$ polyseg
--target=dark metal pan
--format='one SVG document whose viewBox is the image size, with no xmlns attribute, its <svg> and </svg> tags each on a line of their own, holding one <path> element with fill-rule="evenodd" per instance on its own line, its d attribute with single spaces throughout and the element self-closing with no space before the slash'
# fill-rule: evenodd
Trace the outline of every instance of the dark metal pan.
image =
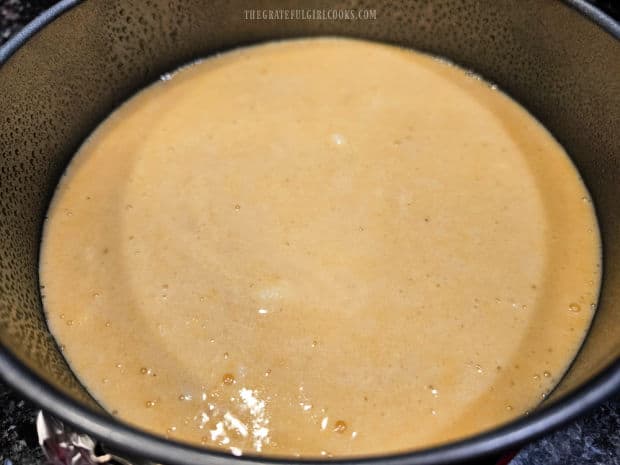
<svg viewBox="0 0 620 465">
<path fill-rule="evenodd" d="M 271 1 L 268 8 L 373 8 L 378 14 L 374 21 L 245 20 L 246 3 L 239 0 L 64 0 L 43 14 L 0 49 L 0 373 L 6 382 L 59 418 L 122 453 L 172 465 L 274 463 L 279 461 L 256 457 L 234 457 L 165 440 L 119 422 L 99 408 L 70 371 L 47 328 L 43 317 L 38 276 L 38 258 L 42 226 L 48 203 L 61 174 L 81 142 L 108 113 L 137 90 L 180 65 L 221 50 L 266 40 L 300 36 L 337 35 L 358 37 L 411 47 L 450 59 L 492 81 L 532 112 L 562 143 L 580 171 L 592 195 L 599 218 L 603 243 L 604 271 L 599 309 L 582 350 L 554 393 L 533 413 L 494 430 L 443 446 L 396 455 L 337 461 L 341 463 L 378 465 L 472 463 L 535 438 L 584 413 L 620 388 L 620 25 L 582 0 L 426 0 L 397 2 L 385 0 L 345 0 Z"/>
</svg>

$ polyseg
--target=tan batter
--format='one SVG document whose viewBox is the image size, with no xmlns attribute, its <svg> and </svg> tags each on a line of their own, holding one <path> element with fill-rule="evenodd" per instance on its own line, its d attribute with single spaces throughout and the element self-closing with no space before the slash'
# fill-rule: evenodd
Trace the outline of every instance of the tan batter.
<svg viewBox="0 0 620 465">
<path fill-rule="evenodd" d="M 51 205 L 42 249 L 41 276 L 50 326 L 76 373 L 94 396 L 118 418 L 168 437 L 242 453 L 314 456 L 376 454 L 414 449 L 468 436 L 518 416 L 535 407 L 560 378 L 579 347 L 593 315 L 600 277 L 599 233 L 588 194 L 569 158 L 544 128 L 512 100 L 479 79 L 432 57 L 384 45 L 343 39 L 316 39 L 275 43 L 234 51 L 193 65 L 144 90 L 116 111 L 84 144 L 62 180 Z"/>
</svg>

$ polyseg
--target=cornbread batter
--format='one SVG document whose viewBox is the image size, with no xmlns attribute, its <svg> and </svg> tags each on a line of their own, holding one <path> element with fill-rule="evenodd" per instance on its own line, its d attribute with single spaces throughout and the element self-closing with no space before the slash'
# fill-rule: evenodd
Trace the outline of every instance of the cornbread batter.
<svg viewBox="0 0 620 465">
<path fill-rule="evenodd" d="M 375 43 L 329 38 L 280 42 L 241 49 L 194 64 L 145 89 L 113 113 L 83 145 L 61 181 L 50 208 L 41 253 L 41 279 L 49 324 L 73 369 L 95 398 L 117 417 L 154 433 L 232 452 L 309 457 L 378 454 L 424 447 L 471 435 L 521 415 L 535 407 L 555 385 L 578 350 L 594 312 L 600 277 L 599 232 L 589 195 L 565 152 L 541 125 L 506 95 L 460 69 L 423 54 Z"/>
</svg>

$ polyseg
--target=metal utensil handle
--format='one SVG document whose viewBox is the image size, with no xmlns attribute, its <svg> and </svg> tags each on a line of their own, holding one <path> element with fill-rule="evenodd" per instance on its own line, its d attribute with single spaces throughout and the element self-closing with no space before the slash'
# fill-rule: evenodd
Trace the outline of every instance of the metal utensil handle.
<svg viewBox="0 0 620 465">
<path fill-rule="evenodd" d="M 140 465 L 108 452 L 97 456 L 96 450 L 97 444 L 90 436 L 75 431 L 57 419 L 39 410 L 37 417 L 36 424 L 39 444 L 46 458 L 47 465 L 97 465 L 101 464 L 114 465 Z"/>
</svg>

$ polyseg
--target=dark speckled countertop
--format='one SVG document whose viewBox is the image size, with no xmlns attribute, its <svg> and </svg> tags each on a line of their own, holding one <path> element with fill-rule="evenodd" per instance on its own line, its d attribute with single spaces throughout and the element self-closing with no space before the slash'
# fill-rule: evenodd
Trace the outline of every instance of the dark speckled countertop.
<svg viewBox="0 0 620 465">
<path fill-rule="evenodd" d="M 620 395 L 579 420 L 558 431 L 524 447 L 512 461 L 510 465 L 620 465 Z M 35 430 L 35 421 L 36 407 L 24 400 L 11 389 L 0 383 L 0 465 L 39 465 L 43 463 L 41 454 L 38 448 Z M 0 45 L 41 11 L 56 2 L 55 0 L 0 0 Z M 614 16 L 620 19 L 620 0 L 602 0 L 594 2 Z"/>
</svg>

